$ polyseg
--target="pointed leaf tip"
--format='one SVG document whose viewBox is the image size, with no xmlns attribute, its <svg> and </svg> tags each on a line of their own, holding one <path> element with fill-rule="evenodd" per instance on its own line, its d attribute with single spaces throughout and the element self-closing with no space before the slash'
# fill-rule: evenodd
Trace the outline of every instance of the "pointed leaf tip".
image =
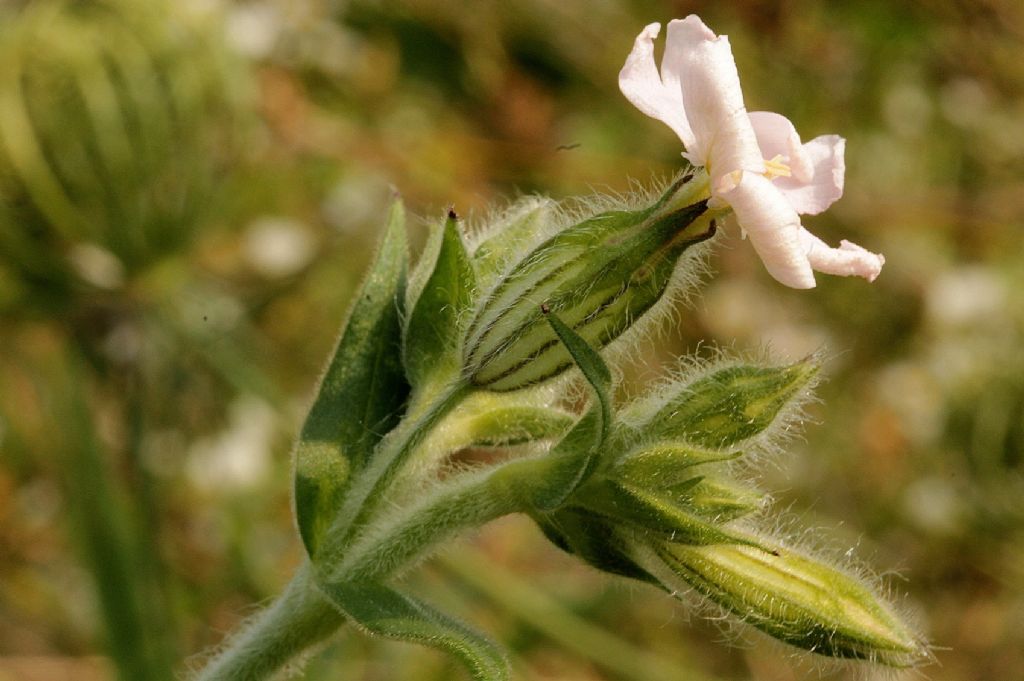
<svg viewBox="0 0 1024 681">
<path fill-rule="evenodd" d="M 558 315 L 545 311 L 546 305 L 542 304 L 541 308 L 548 322 L 556 334 L 597 394 L 598 398 L 610 414 L 610 403 L 608 392 L 611 386 L 612 378 L 610 370 L 598 352 L 584 339 L 560 319 Z"/>
<path fill-rule="evenodd" d="M 530 507 L 542 512 L 550 512 L 560 507 L 589 477 L 596 465 L 597 456 L 610 431 L 611 407 L 609 392 L 611 381 L 611 372 L 596 350 L 552 313 L 546 313 L 546 318 L 558 337 L 565 345 L 594 390 L 595 398 L 593 405 L 541 462 L 546 470 L 528 483 L 524 491 Z"/>
<path fill-rule="evenodd" d="M 442 230 L 440 242 L 430 273 L 409 315 L 404 333 L 404 361 L 408 378 L 415 388 L 432 378 L 442 376 L 447 380 L 452 379 L 459 368 L 460 352 L 459 348 L 465 314 L 472 303 L 475 286 L 473 267 L 457 225 L 457 215 L 451 209 Z"/>
</svg>

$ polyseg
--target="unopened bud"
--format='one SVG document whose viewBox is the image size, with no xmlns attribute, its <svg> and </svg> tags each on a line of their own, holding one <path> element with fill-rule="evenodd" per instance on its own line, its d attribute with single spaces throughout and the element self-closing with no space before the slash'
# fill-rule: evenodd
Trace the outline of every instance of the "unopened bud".
<svg viewBox="0 0 1024 681">
<path fill-rule="evenodd" d="M 681 384 L 659 406 L 644 417 L 646 434 L 653 437 L 678 438 L 698 446 L 712 448 L 728 448 L 768 429 L 785 407 L 793 401 L 818 373 L 818 366 L 810 362 L 800 362 L 789 366 L 767 367 L 748 365 L 736 365 L 715 371 L 688 384 Z"/>
<path fill-rule="evenodd" d="M 666 489 L 662 492 L 680 506 L 691 509 L 695 513 L 716 523 L 724 523 L 752 513 L 760 509 L 765 498 L 759 491 L 724 480 L 700 477 Z"/>
<path fill-rule="evenodd" d="M 653 491 L 606 479 L 595 481 L 581 490 L 576 503 L 581 507 L 614 521 L 639 527 L 662 535 L 670 541 L 691 544 L 729 544 L 744 543 L 762 547 L 761 543 L 755 538 L 740 534 L 723 525 L 683 499 L 688 492 L 694 493 L 702 480 L 696 477 L 691 484 L 683 483 L 678 496 L 670 490 Z"/>
<path fill-rule="evenodd" d="M 741 451 L 723 452 L 697 448 L 685 442 L 664 441 L 647 444 L 630 451 L 615 462 L 614 469 L 614 476 L 636 486 L 653 489 L 666 488 L 680 483 L 694 477 L 693 466 L 732 460 L 742 455 Z"/>
<path fill-rule="evenodd" d="M 512 390 L 537 383 L 566 369 L 573 361 L 544 318 L 540 305 L 544 305 L 593 346 L 601 348 L 620 335 L 663 296 L 672 279 L 678 260 L 689 247 L 712 236 L 715 224 L 706 215 L 706 200 L 696 200 L 704 186 L 685 177 L 672 185 L 656 203 L 642 210 L 604 212 L 573 225 L 540 245 L 510 270 L 483 301 L 469 325 L 465 344 L 466 372 L 472 384 L 496 391 Z"/>
<path fill-rule="evenodd" d="M 694 546 L 664 542 L 654 547 L 654 553 L 663 563 L 651 571 L 669 589 L 676 590 L 680 579 L 706 597 L 755 627 L 780 640 L 806 650 L 831 657 L 869 660 L 894 667 L 910 667 L 928 655 L 925 645 L 896 615 L 887 604 L 858 580 L 832 567 L 786 549 L 771 553 L 749 546 L 727 545 Z M 649 560 L 644 560 L 645 567 L 652 568 Z"/>
</svg>

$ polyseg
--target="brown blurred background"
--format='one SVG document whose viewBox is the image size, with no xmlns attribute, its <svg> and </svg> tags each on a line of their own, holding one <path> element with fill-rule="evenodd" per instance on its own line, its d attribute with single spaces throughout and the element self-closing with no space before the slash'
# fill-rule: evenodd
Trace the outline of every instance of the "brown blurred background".
<svg viewBox="0 0 1024 681">
<path fill-rule="evenodd" d="M 69 1 L 0 4 L 0 679 L 172 679 L 284 584 L 302 554 L 290 516 L 290 445 L 380 227 L 391 186 L 398 187 L 417 220 L 414 239 L 451 203 L 471 220 L 523 192 L 567 196 L 628 188 L 676 172 L 680 147 L 670 129 L 639 114 L 617 93 L 616 74 L 642 25 L 695 13 L 732 40 L 749 108 L 783 112 L 807 138 L 834 131 L 847 137 L 847 196 L 808 226 L 832 244 L 845 237 L 887 256 L 885 271 L 875 284 L 821 276 L 813 292 L 788 291 L 772 281 L 734 230 L 719 241 L 710 278 L 667 339 L 629 370 L 633 391 L 674 355 L 724 347 L 794 358 L 824 348 L 829 376 L 801 439 L 763 475 L 794 531 L 874 569 L 935 644 L 936 663 L 919 672 L 934 680 L 1024 679 L 1024 7 L 1017 0 L 715 3 L 608 0 L 188 1 Z M 515 678 L 535 680 L 762 680 L 875 678 L 872 668 L 819 665 L 776 644 L 707 620 L 660 592 L 603 577 L 559 553 L 526 521 L 508 517 L 414 573 L 409 582 L 426 598 L 466 616 L 513 650 Z M 306 679 L 439 681 L 462 674 L 436 652 L 344 633 L 312 658 Z"/>
</svg>

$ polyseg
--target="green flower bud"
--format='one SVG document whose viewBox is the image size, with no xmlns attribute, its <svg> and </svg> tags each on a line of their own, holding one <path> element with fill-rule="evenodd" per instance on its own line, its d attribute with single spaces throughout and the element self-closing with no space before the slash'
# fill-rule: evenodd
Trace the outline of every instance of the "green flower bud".
<svg viewBox="0 0 1024 681">
<path fill-rule="evenodd" d="M 673 184 L 657 202 L 644 209 L 607 211 L 581 221 L 548 239 L 506 273 L 479 305 L 469 325 L 464 343 L 466 374 L 474 385 L 496 391 L 514 390 L 552 377 L 572 364 L 571 357 L 544 319 L 542 309 L 555 313 L 590 344 L 600 349 L 625 331 L 661 298 L 671 283 L 677 262 L 687 249 L 713 235 L 715 223 L 707 213 L 706 200 L 698 200 L 707 185 L 688 176 Z"/>
<path fill-rule="evenodd" d="M 758 547 L 763 546 L 757 540 L 737 533 L 719 524 L 717 518 L 711 518 L 700 509 L 691 504 L 692 498 L 686 499 L 687 494 L 695 494 L 703 479 L 698 477 L 681 484 L 677 494 L 670 490 L 656 491 L 646 490 L 623 483 L 606 479 L 597 480 L 582 488 L 575 503 L 579 506 L 618 523 L 623 523 L 661 534 L 670 541 L 691 544 L 750 544 Z"/>
<path fill-rule="evenodd" d="M 615 462 L 613 469 L 615 477 L 637 486 L 654 489 L 671 487 L 693 477 L 692 467 L 704 464 L 733 460 L 742 455 L 741 451 L 721 452 L 696 448 L 684 442 L 664 441 L 644 445 L 627 453 Z"/>
<path fill-rule="evenodd" d="M 869 660 L 894 667 L 910 667 L 928 655 L 925 645 L 878 596 L 856 579 L 832 567 L 787 549 L 772 553 L 748 546 L 726 545 L 695 546 L 663 542 L 654 546 L 652 555 L 640 560 L 669 590 L 678 591 L 680 579 L 701 594 L 755 627 L 780 640 L 806 650 L 831 657 Z"/>
<path fill-rule="evenodd" d="M 806 361 L 783 367 L 765 367 L 750 365 L 735 365 L 720 369 L 689 383 L 672 387 L 652 405 L 650 401 L 631 406 L 628 420 L 636 422 L 639 412 L 643 412 L 643 432 L 650 437 L 672 439 L 677 438 L 701 447 L 725 449 L 763 432 L 770 427 L 777 417 L 811 382 L 818 372 L 817 365 Z"/>
<path fill-rule="evenodd" d="M 697 477 L 663 490 L 662 494 L 679 506 L 690 508 L 693 512 L 714 522 L 723 523 L 749 514 L 762 508 L 764 497 L 759 491 L 728 481 L 713 478 Z"/>
<path fill-rule="evenodd" d="M 743 452 L 720 452 L 696 448 L 683 443 L 667 441 L 648 444 L 631 451 L 616 461 L 609 471 L 611 477 L 628 488 L 642 489 L 654 494 L 669 503 L 714 522 L 726 522 L 760 509 L 762 505 L 763 496 L 760 492 L 722 479 L 708 477 L 712 464 L 737 459 Z"/>
</svg>

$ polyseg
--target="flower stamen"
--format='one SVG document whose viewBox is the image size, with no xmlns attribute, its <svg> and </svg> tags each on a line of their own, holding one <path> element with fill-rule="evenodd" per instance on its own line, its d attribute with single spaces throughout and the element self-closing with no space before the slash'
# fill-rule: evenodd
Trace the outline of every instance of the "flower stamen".
<svg viewBox="0 0 1024 681">
<path fill-rule="evenodd" d="M 782 155 L 777 155 L 771 159 L 765 159 L 766 170 L 764 176 L 770 180 L 780 177 L 792 177 L 792 172 L 790 166 L 782 161 Z"/>
</svg>

